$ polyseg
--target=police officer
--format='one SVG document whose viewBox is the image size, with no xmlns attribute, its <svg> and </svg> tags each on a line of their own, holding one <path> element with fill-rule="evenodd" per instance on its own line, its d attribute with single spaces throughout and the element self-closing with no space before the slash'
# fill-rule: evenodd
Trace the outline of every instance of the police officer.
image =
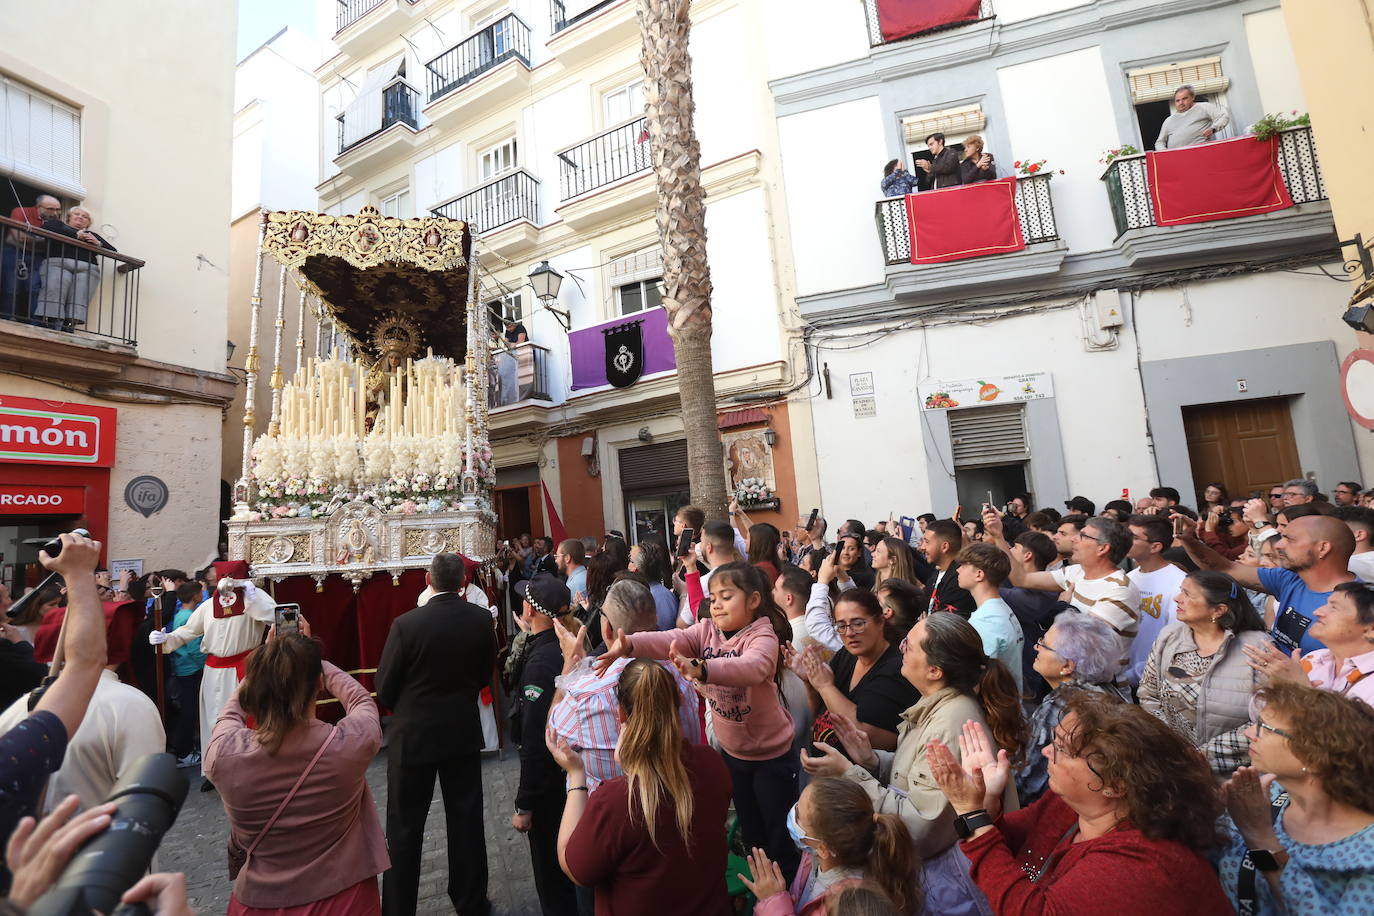
<svg viewBox="0 0 1374 916">
<path fill-rule="evenodd" d="M 564 775 L 547 748 L 545 740 L 546 722 L 555 691 L 555 679 L 563 667 L 562 653 L 554 627 L 554 620 L 568 613 L 572 598 L 566 586 L 552 575 L 543 572 L 516 584 L 515 591 L 522 600 L 521 623 L 529 633 L 523 663 L 513 678 L 515 734 L 520 744 L 520 778 L 511 823 L 515 829 L 527 835 L 537 893 L 545 916 L 577 916 L 574 888 L 558 862 L 557 841 L 566 797 Z"/>
</svg>

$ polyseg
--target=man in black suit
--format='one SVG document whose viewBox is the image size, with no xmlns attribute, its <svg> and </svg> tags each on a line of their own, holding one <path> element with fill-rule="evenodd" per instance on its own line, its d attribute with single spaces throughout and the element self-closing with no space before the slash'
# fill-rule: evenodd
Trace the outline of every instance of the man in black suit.
<svg viewBox="0 0 1374 916">
<path fill-rule="evenodd" d="M 412 916 L 416 911 L 425 825 L 437 775 L 443 795 L 448 838 L 449 898 L 461 916 L 485 916 L 490 910 L 484 829 L 480 756 L 483 740 L 477 705 L 479 691 L 490 683 L 496 649 L 491 613 L 461 598 L 465 572 L 462 557 L 449 553 L 435 555 L 426 579 L 436 593 L 425 606 L 406 612 L 393 622 L 376 675 L 378 701 L 393 712 L 388 729 L 388 776 L 387 839 L 392 866 L 383 879 L 383 912 L 389 916 Z"/>
</svg>

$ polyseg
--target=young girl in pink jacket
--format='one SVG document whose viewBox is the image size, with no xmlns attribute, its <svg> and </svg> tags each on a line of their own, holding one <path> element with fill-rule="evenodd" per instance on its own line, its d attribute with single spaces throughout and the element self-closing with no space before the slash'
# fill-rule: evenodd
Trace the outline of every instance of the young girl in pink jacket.
<svg viewBox="0 0 1374 916">
<path fill-rule="evenodd" d="M 796 871 L 800 853 L 788 834 L 787 816 L 798 797 L 799 759 L 790 751 L 794 733 L 792 719 L 783 702 L 777 681 L 781 664 L 780 641 L 790 636 L 790 626 L 771 599 L 771 587 L 759 570 L 743 561 L 718 566 L 709 577 L 710 616 L 683 630 L 619 634 L 596 663 L 603 669 L 622 656 L 670 659 L 710 705 L 716 738 L 733 783 L 732 795 L 745 845 L 763 847 L 789 877 Z"/>
</svg>

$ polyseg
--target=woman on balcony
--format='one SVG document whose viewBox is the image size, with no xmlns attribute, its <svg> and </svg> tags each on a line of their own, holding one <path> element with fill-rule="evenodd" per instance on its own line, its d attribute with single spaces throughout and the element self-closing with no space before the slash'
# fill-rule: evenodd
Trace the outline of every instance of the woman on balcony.
<svg viewBox="0 0 1374 916">
<path fill-rule="evenodd" d="M 964 155 L 960 165 L 962 180 L 964 185 L 991 180 L 997 178 L 994 160 L 991 154 L 985 152 L 984 142 L 980 135 L 971 135 L 964 140 Z"/>
<path fill-rule="evenodd" d="M 86 322 L 89 300 L 100 284 L 101 266 L 94 251 L 72 245 L 59 245 L 43 264 L 42 284 L 34 317 L 40 323 L 59 330 L 70 332 Z M 90 212 L 82 207 L 71 207 L 65 222 L 46 220 L 41 227 L 46 231 L 61 234 L 91 246 L 112 251 L 117 250 L 98 234 L 90 230 L 92 219 Z"/>
</svg>

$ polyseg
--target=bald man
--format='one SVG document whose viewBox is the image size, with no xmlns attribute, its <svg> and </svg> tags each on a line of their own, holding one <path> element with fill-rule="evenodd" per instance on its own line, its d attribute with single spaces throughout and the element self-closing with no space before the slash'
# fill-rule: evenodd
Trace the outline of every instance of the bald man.
<svg viewBox="0 0 1374 916">
<path fill-rule="evenodd" d="M 1325 646 L 1307 633 L 1316 609 L 1324 606 L 1336 585 L 1357 579 L 1347 568 L 1355 547 L 1353 534 L 1342 520 L 1327 516 L 1304 516 L 1290 522 L 1278 540 L 1281 568 L 1250 567 L 1230 560 L 1208 547 L 1197 538 L 1196 522 L 1176 513 L 1172 517 L 1180 528 L 1179 538 L 1188 553 L 1199 566 L 1228 574 L 1243 586 L 1268 592 L 1277 598 L 1277 609 L 1269 635 L 1286 654 L 1300 648 L 1303 654 Z"/>
</svg>

